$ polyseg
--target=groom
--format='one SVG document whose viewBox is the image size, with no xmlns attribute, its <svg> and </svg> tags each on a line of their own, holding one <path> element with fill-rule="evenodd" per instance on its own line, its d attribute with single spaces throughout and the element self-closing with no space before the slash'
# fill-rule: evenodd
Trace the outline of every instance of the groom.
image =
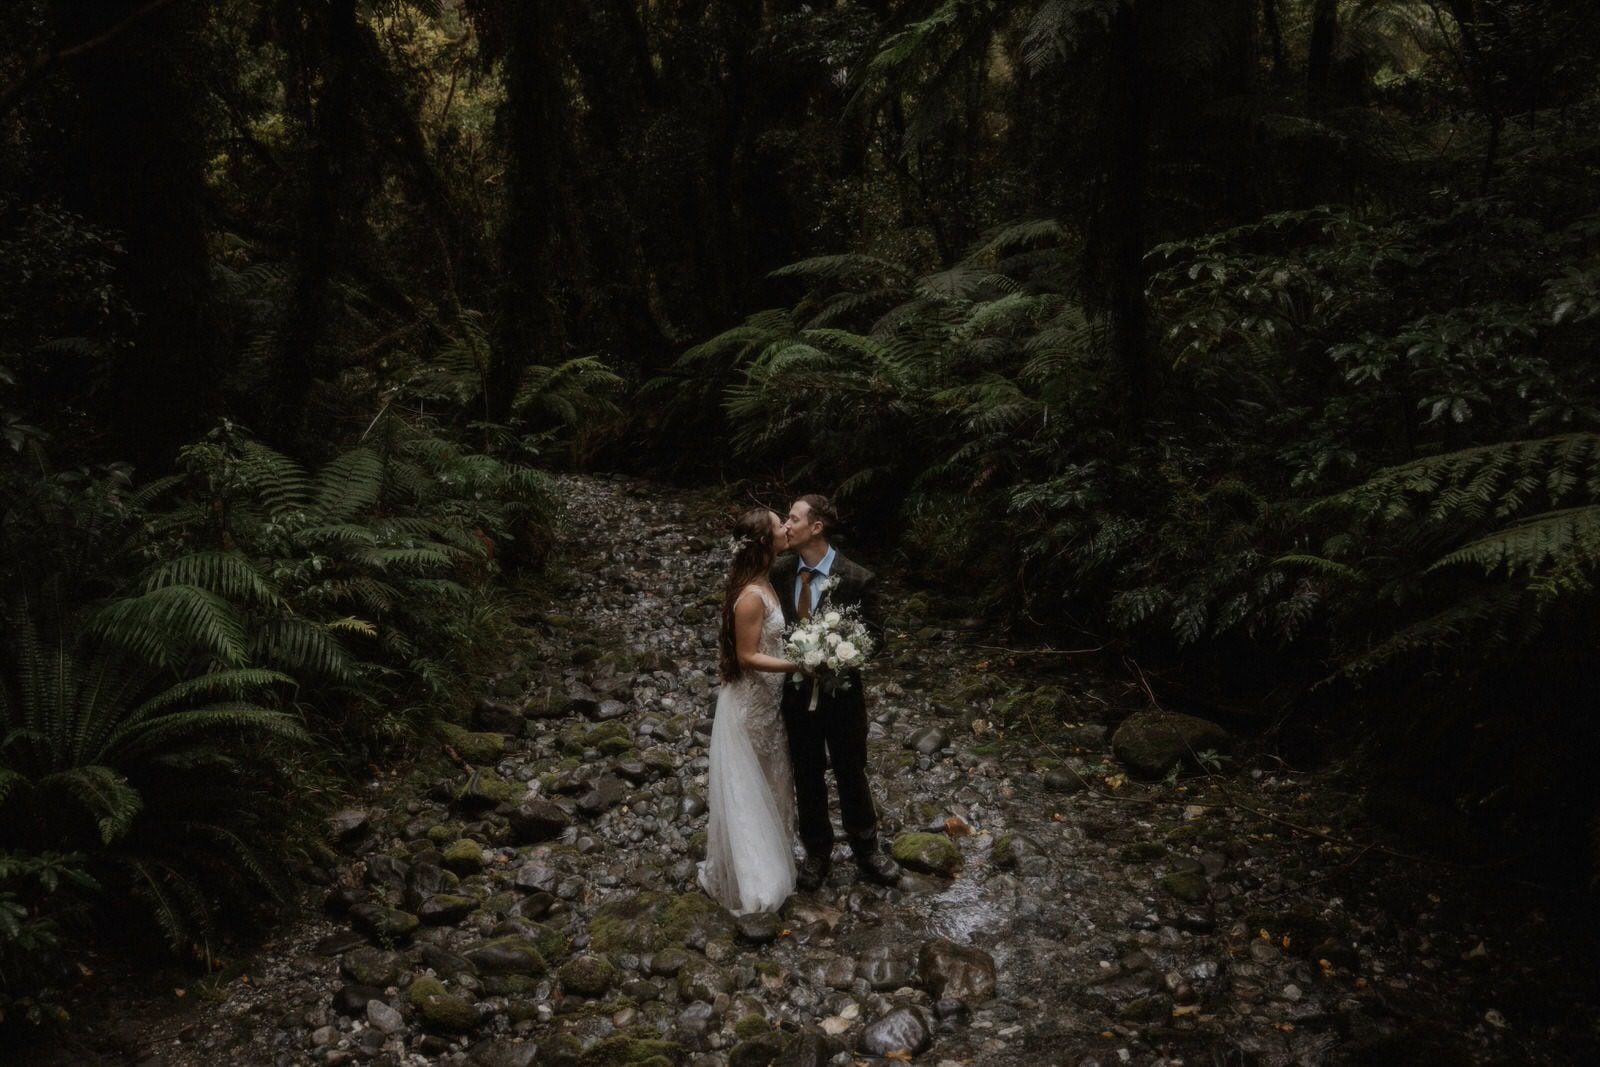
<svg viewBox="0 0 1600 1067">
<path fill-rule="evenodd" d="M 815 681 L 801 676 L 800 685 L 784 684 L 781 706 L 795 780 L 799 834 L 807 855 L 797 879 L 803 891 L 815 891 L 830 873 L 833 836 L 829 818 L 825 772 L 830 760 L 838 792 L 841 817 L 860 876 L 882 885 L 896 885 L 901 874 L 896 864 L 879 849 L 877 818 L 866 773 L 868 725 L 862 681 L 857 671 L 849 687 L 831 694 L 825 689 L 819 694 L 815 712 L 808 710 Z M 843 556 L 829 542 L 839 517 L 826 497 L 810 493 L 795 500 L 785 522 L 791 554 L 777 560 L 770 575 L 788 625 L 817 612 L 825 605 L 857 605 L 874 636 L 882 639 L 873 598 L 874 574 Z"/>
</svg>

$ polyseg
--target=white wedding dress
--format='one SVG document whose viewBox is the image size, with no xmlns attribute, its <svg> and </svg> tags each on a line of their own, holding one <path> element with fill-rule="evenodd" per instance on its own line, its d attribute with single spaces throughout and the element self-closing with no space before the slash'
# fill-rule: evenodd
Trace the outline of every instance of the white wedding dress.
<svg viewBox="0 0 1600 1067">
<path fill-rule="evenodd" d="M 795 799 L 793 777 L 779 705 L 783 674 L 745 670 L 738 679 L 722 685 L 717 700 L 709 755 L 706 859 L 699 865 L 699 880 L 706 893 L 736 915 L 776 911 L 794 890 L 796 877 L 794 854 Z M 779 605 L 764 588 L 752 584 L 739 595 L 758 594 L 767 608 L 758 651 L 771 656 L 780 656 L 783 621 Z"/>
</svg>

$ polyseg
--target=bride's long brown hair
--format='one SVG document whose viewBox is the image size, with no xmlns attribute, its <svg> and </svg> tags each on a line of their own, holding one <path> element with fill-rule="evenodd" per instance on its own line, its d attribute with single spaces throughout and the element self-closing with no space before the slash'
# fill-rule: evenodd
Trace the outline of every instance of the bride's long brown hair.
<svg viewBox="0 0 1600 1067">
<path fill-rule="evenodd" d="M 751 508 L 738 516 L 733 522 L 730 538 L 734 550 L 729 568 L 722 609 L 719 638 L 720 650 L 719 670 L 724 683 L 738 679 L 743 672 L 737 656 L 734 609 L 739 594 L 751 583 L 766 577 L 774 560 L 772 511 L 765 508 Z"/>
</svg>

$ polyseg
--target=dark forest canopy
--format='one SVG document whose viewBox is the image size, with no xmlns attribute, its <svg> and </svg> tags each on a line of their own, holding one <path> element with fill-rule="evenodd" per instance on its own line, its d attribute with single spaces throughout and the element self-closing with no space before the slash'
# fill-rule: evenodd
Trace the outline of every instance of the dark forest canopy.
<svg viewBox="0 0 1600 1067">
<path fill-rule="evenodd" d="M 538 564 L 551 539 L 550 467 L 603 465 L 829 491 L 887 560 L 898 550 L 966 609 L 1053 641 L 1083 634 L 1139 655 L 1195 700 L 1306 720 L 1512 842 L 1535 820 L 1573 838 L 1597 833 L 1592 798 L 1550 788 L 1592 751 L 1600 507 L 1600 43 L 1583 0 L 880 0 L 876 2 L 517 0 L 16 0 L 0 10 L 0 590 L 7 646 L 0 706 L 0 855 L 23 856 L 0 890 L 38 903 L 52 863 L 112 887 L 168 864 L 185 889 L 153 904 L 162 934 L 181 942 L 219 884 L 271 882 L 253 857 L 230 878 L 162 852 L 161 799 L 195 787 L 147 748 L 95 751 L 52 734 L 56 720 L 128 722 L 150 703 L 194 710 L 193 731 L 164 735 L 219 792 L 217 834 L 243 849 L 272 820 L 247 801 L 294 776 L 291 756 L 229 771 L 201 757 L 243 744 L 292 753 L 307 732 L 353 754 L 382 749 L 452 702 L 497 573 Z M 52 685 L 88 704 L 41 704 Z"/>
</svg>

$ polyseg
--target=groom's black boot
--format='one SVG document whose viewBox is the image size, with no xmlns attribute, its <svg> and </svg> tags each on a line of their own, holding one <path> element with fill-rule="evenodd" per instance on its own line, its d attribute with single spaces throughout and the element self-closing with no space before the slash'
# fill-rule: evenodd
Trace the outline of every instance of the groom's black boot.
<svg viewBox="0 0 1600 1067">
<path fill-rule="evenodd" d="M 814 892 L 822 887 L 830 873 L 832 864 L 830 852 L 823 850 L 808 850 L 804 860 L 801 864 L 797 873 L 797 885 L 800 890 L 806 892 Z"/>
<path fill-rule="evenodd" d="M 850 841 L 853 857 L 861 877 L 874 883 L 889 887 L 897 886 L 902 872 L 893 859 L 880 850 L 878 839 L 874 832 L 859 837 L 852 835 Z"/>
</svg>

